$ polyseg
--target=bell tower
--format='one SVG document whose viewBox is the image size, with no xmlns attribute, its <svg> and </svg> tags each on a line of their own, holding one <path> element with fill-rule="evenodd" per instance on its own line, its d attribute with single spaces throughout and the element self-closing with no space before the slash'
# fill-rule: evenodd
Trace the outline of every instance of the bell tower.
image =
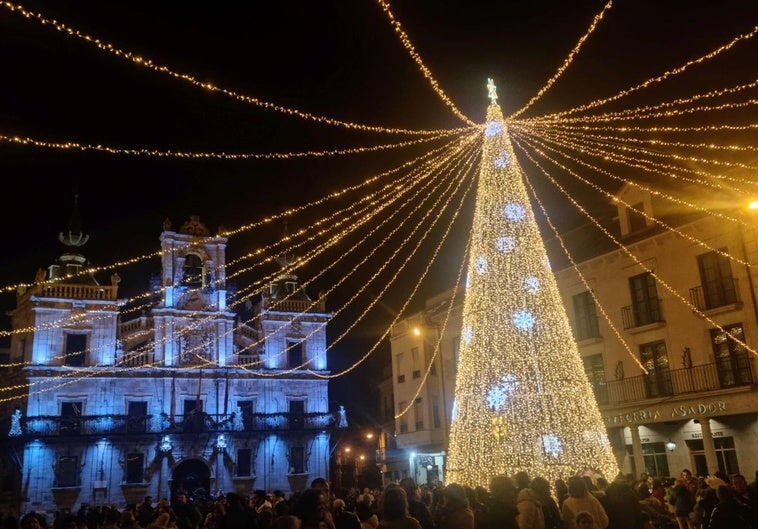
<svg viewBox="0 0 758 529">
<path fill-rule="evenodd" d="M 165 221 L 160 239 L 161 243 L 161 271 L 162 299 L 161 306 L 154 311 L 156 335 L 155 360 L 164 362 L 165 366 L 184 367 L 212 364 L 224 365 L 232 351 L 234 314 L 227 310 L 226 297 L 225 257 L 227 238 L 219 235 L 212 235 L 198 216 L 192 216 L 175 232 L 169 219 Z"/>
</svg>

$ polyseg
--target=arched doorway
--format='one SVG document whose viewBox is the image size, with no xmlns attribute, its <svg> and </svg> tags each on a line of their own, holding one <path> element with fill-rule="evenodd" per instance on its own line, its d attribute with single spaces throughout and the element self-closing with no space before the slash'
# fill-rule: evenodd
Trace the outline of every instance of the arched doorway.
<svg viewBox="0 0 758 529">
<path fill-rule="evenodd" d="M 210 471 L 207 465 L 203 460 L 197 459 L 188 459 L 178 464 L 174 469 L 172 474 L 171 489 L 171 502 L 176 502 L 176 496 L 180 491 L 185 492 L 190 500 L 203 510 L 209 500 L 210 490 Z"/>
</svg>

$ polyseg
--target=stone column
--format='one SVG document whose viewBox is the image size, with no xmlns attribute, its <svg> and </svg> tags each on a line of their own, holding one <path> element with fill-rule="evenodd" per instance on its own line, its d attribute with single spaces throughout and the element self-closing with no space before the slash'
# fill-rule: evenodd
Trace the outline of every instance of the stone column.
<svg viewBox="0 0 758 529">
<path fill-rule="evenodd" d="M 713 441 L 713 437 L 709 418 L 704 418 L 699 420 L 701 431 L 708 472 L 711 475 L 719 469 Z"/>
<path fill-rule="evenodd" d="M 636 474 L 635 478 L 639 478 L 642 472 L 646 472 L 646 469 L 639 430 L 639 425 L 631 425 L 629 427 L 631 435 L 633 452 L 633 456 L 635 464 Z"/>
</svg>

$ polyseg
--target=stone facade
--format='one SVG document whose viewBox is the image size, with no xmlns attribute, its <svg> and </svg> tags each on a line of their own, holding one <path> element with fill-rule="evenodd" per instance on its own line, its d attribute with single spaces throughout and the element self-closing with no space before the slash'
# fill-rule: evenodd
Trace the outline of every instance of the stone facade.
<svg viewBox="0 0 758 529">
<path fill-rule="evenodd" d="M 0 497 L 6 512 L 76 510 L 83 503 L 91 505 L 140 503 L 145 496 L 172 498 L 181 489 L 200 502 L 214 493 L 233 491 L 249 494 L 253 488 L 279 489 L 288 494 L 302 490 L 314 477 L 329 477 L 330 437 L 339 417 L 329 406 L 328 379 L 316 376 L 327 374 L 325 299 L 311 300 L 288 269 L 257 290 L 251 286 L 228 293 L 226 278 L 226 236 L 213 234 L 194 216 L 176 232 L 167 221 L 161 236 L 161 278 L 152 292 L 127 300 L 117 298 L 120 278 L 114 273 L 110 285 L 100 285 L 77 251 L 87 237 L 61 239 L 67 249 L 57 263 L 38 273 L 34 286 L 19 289 L 16 308 L 11 314 L 14 332 L 9 353 L 11 364 L 8 380 L 16 398 L 2 401 L 9 449 L 3 459 L 4 479 L 15 484 Z"/>
</svg>

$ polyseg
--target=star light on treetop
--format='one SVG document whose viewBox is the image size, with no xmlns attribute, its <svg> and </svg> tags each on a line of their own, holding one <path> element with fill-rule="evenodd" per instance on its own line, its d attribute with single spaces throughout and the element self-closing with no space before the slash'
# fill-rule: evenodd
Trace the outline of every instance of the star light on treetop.
<svg viewBox="0 0 758 529">
<path fill-rule="evenodd" d="M 498 97 L 496 91 L 496 86 L 492 78 L 488 78 L 487 88 L 488 90 L 488 96 L 491 101 L 492 104 L 497 104 L 497 101 Z"/>
</svg>

